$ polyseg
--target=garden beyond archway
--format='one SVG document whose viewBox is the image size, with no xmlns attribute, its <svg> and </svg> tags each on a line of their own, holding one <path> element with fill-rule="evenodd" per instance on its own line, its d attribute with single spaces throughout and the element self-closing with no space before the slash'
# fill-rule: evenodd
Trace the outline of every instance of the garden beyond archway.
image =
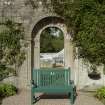
<svg viewBox="0 0 105 105">
<path fill-rule="evenodd" d="M 31 56 L 32 60 L 31 64 L 32 62 L 32 68 L 38 69 L 39 67 L 40 69 L 40 36 L 43 30 L 47 28 L 48 27 L 56 27 L 58 28 L 63 32 L 64 36 L 64 63 L 65 61 L 64 65 L 66 69 L 67 68 L 70 67 L 73 71 L 73 49 L 72 40 L 71 40 L 72 38 L 70 34 L 70 33 L 67 32 L 67 28 L 65 24 L 64 25 L 64 21 L 63 19 L 59 17 L 55 17 L 51 16 L 52 17 L 47 17 L 42 19 L 38 22 L 37 23 L 34 27 L 32 33 L 32 38 L 31 36 L 32 40 L 32 46 L 31 53 L 32 51 Z"/>
</svg>

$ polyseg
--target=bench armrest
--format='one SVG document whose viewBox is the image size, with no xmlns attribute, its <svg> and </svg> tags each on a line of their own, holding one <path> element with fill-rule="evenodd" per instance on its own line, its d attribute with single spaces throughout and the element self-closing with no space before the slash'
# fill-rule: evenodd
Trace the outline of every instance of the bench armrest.
<svg viewBox="0 0 105 105">
<path fill-rule="evenodd" d="M 70 80 L 70 84 L 74 89 L 76 87 L 73 80 Z"/>
<path fill-rule="evenodd" d="M 72 80 L 70 80 L 70 84 L 74 84 L 74 81 Z"/>
<path fill-rule="evenodd" d="M 37 84 L 33 81 L 35 80 L 32 80 L 31 83 L 33 86 L 33 87 L 37 88 Z"/>
</svg>

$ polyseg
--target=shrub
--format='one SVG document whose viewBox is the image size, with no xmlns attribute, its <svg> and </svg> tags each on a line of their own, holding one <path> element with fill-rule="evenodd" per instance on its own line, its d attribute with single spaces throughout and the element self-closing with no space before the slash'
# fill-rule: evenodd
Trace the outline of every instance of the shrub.
<svg viewBox="0 0 105 105">
<path fill-rule="evenodd" d="M 96 92 L 95 96 L 100 100 L 103 102 L 105 102 L 105 87 L 101 87 L 103 88 L 98 89 Z"/>
<path fill-rule="evenodd" d="M 16 94 L 17 90 L 18 89 L 14 86 L 9 84 L 0 84 L 0 97 L 6 97 L 11 96 Z"/>
</svg>

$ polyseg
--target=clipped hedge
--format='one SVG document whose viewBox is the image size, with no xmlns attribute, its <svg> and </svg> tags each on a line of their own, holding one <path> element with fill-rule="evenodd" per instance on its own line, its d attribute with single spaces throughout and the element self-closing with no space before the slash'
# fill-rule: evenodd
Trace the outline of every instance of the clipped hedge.
<svg viewBox="0 0 105 105">
<path fill-rule="evenodd" d="M 4 83 L 0 84 L 0 97 L 6 97 L 14 95 L 17 93 L 17 88 L 14 86 L 10 84 L 2 84 Z"/>
<path fill-rule="evenodd" d="M 105 105 L 105 91 L 105 87 L 101 87 L 103 88 L 98 89 L 96 92 L 95 96 L 104 103 L 104 105 Z"/>
</svg>

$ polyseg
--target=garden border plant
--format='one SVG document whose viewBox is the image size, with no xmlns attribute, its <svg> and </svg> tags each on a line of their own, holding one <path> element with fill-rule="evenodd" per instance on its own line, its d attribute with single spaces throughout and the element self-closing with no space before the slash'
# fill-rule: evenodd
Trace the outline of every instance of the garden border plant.
<svg viewBox="0 0 105 105">
<path fill-rule="evenodd" d="M 8 97 L 16 94 L 17 92 L 17 88 L 11 84 L 1 83 L 0 86 L 0 105 L 2 103 L 2 99 L 5 99 L 3 98 Z"/>
<path fill-rule="evenodd" d="M 95 94 L 95 97 L 99 99 L 99 100 L 103 102 L 104 105 L 105 105 L 105 86 L 103 87 L 102 87 L 98 89 L 97 90 Z"/>
</svg>

